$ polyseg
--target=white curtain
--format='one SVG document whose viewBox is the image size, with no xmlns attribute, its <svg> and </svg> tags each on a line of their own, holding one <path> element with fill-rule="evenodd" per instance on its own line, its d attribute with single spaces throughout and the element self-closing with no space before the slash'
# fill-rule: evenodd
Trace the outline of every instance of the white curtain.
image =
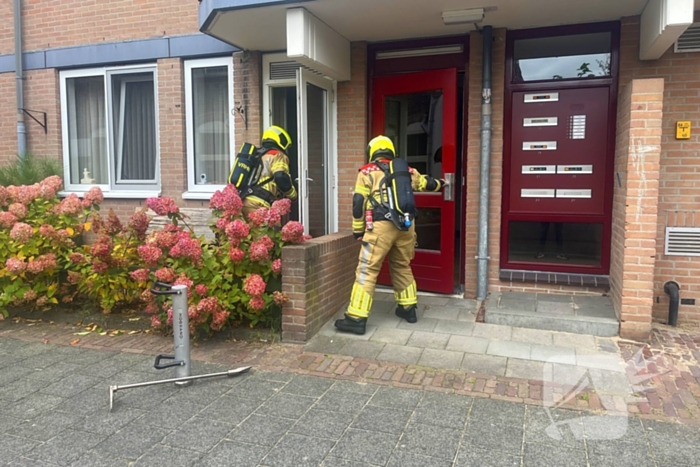
<svg viewBox="0 0 700 467">
<path fill-rule="evenodd" d="M 108 166 L 107 137 L 105 111 L 104 80 L 102 76 L 90 77 L 72 78 L 67 80 L 67 84 L 70 172 L 70 182 L 74 184 L 80 184 L 85 177 L 84 172 L 88 171 L 95 184 L 108 184 Z"/>
<path fill-rule="evenodd" d="M 125 79 L 121 84 L 120 106 L 116 122 L 118 126 L 115 139 L 117 143 L 117 153 L 119 158 L 120 176 L 119 181 L 148 181 L 155 180 L 156 160 L 157 149 L 156 142 L 155 104 L 153 80 L 143 80 L 133 81 Z M 115 81 L 121 78 L 115 77 Z"/>
<path fill-rule="evenodd" d="M 230 169 L 229 92 L 229 82 L 228 69 L 225 65 L 220 67 L 198 68 L 192 70 L 194 145 L 195 184 L 226 184 Z"/>
</svg>

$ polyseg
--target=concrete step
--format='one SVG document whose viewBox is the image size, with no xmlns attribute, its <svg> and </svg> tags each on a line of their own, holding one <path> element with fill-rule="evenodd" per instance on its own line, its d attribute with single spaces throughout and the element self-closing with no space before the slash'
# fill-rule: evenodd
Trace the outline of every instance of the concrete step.
<svg viewBox="0 0 700 467">
<path fill-rule="evenodd" d="M 510 292 L 492 294 L 486 303 L 485 323 L 525 328 L 584 334 L 602 337 L 612 337 L 619 335 L 619 322 L 616 316 L 611 301 L 606 297 L 598 297 L 518 293 Z"/>
</svg>

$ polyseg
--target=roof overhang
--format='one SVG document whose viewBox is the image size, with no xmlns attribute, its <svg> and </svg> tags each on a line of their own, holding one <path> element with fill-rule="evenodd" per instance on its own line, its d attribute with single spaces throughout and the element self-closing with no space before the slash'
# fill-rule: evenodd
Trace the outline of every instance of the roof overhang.
<svg viewBox="0 0 700 467">
<path fill-rule="evenodd" d="M 654 60 L 660 58 L 688 28 L 694 21 L 694 0 L 649 0 L 641 16 L 640 39 L 639 56 L 641 60 Z"/>
</svg>

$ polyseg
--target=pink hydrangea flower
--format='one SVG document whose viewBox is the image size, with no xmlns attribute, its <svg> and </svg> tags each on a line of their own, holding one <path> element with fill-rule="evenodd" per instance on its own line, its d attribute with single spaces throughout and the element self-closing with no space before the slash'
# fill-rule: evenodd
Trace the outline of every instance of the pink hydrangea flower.
<svg viewBox="0 0 700 467">
<path fill-rule="evenodd" d="M 55 238 L 57 235 L 56 229 L 51 225 L 47 224 L 43 224 L 39 229 L 39 233 L 44 237 L 51 239 Z"/>
<path fill-rule="evenodd" d="M 213 314 L 213 317 L 211 326 L 212 330 L 217 331 L 221 330 L 223 326 L 226 322 L 230 314 L 230 312 L 226 310 L 219 310 Z"/>
<path fill-rule="evenodd" d="M 150 198 L 146 199 L 146 205 L 158 215 L 162 215 L 164 216 L 177 214 L 179 213 L 179 209 L 172 198 L 166 197 L 160 197 L 156 198 Z"/>
<path fill-rule="evenodd" d="M 244 239 L 249 235 L 250 231 L 249 226 L 243 221 L 238 219 L 231 222 L 226 226 L 225 231 L 227 236 L 231 238 L 240 239 Z"/>
<path fill-rule="evenodd" d="M 6 187 L 0 186 L 0 206 L 6 206 L 11 196 Z"/>
<path fill-rule="evenodd" d="M 188 290 L 192 288 L 194 284 L 194 283 L 186 274 L 182 273 L 174 282 L 174 285 L 185 285 L 188 289 Z"/>
<path fill-rule="evenodd" d="M 291 212 L 292 202 L 289 198 L 283 198 L 285 199 L 274 201 L 270 209 L 277 211 L 281 216 L 285 216 Z"/>
<path fill-rule="evenodd" d="M 275 245 L 274 241 L 267 235 L 264 235 L 258 240 L 269 249 L 273 249 Z"/>
<path fill-rule="evenodd" d="M 267 225 L 272 226 L 277 226 L 281 224 L 281 219 L 282 217 L 279 212 L 275 209 L 270 209 L 268 212 L 266 220 Z"/>
<path fill-rule="evenodd" d="M 202 255 L 202 249 L 199 240 L 191 238 L 181 238 L 170 250 L 170 255 L 175 258 L 183 257 L 192 259 L 194 261 L 198 261 Z"/>
<path fill-rule="evenodd" d="M 47 199 L 51 199 L 55 197 L 57 192 L 60 191 L 63 186 L 62 179 L 58 176 L 55 175 L 48 177 L 39 183 L 40 187 L 40 193 L 42 198 Z"/>
<path fill-rule="evenodd" d="M 273 298 L 274 302 L 278 305 L 282 305 L 288 301 L 288 297 L 283 293 L 278 291 L 274 291 L 273 294 Z"/>
<path fill-rule="evenodd" d="M 244 259 L 245 255 L 244 251 L 238 248 L 234 247 L 229 249 L 229 257 L 232 261 L 236 263 L 240 262 Z"/>
<path fill-rule="evenodd" d="M 152 315 L 151 320 L 151 327 L 154 328 L 159 328 L 163 325 L 162 324 L 158 315 Z"/>
<path fill-rule="evenodd" d="M 53 253 L 47 253 L 39 256 L 35 261 L 42 264 L 42 270 L 49 270 L 56 269 L 58 266 L 55 254 Z"/>
<path fill-rule="evenodd" d="M 72 271 L 68 271 L 67 281 L 72 284 L 77 284 L 81 281 L 83 277 L 82 274 Z"/>
<path fill-rule="evenodd" d="M 18 220 L 18 219 L 15 215 L 10 212 L 5 211 L 1 211 L 0 214 L 0 225 L 5 228 L 11 228 Z"/>
<path fill-rule="evenodd" d="M 208 289 L 205 285 L 201 284 L 199 284 L 195 287 L 195 291 L 198 295 L 203 296 L 207 295 Z"/>
<path fill-rule="evenodd" d="M 38 307 L 42 307 L 46 305 L 48 302 L 48 297 L 44 296 L 41 297 L 40 297 L 36 300 L 36 304 Z"/>
<path fill-rule="evenodd" d="M 79 213 L 83 210 L 83 206 L 81 201 L 75 193 L 72 193 L 62 200 L 60 204 L 56 208 L 58 214 L 71 216 L 75 215 Z"/>
<path fill-rule="evenodd" d="M 268 214 L 269 209 L 262 207 L 252 212 L 248 215 L 248 219 L 250 223 L 253 227 L 259 227 L 263 225 L 267 222 Z"/>
<path fill-rule="evenodd" d="M 36 300 L 38 295 L 37 294 L 36 292 L 32 290 L 29 290 L 25 292 L 23 296 L 23 300 L 27 301 L 31 301 Z"/>
<path fill-rule="evenodd" d="M 37 274 L 43 271 L 44 269 L 44 264 L 39 261 L 36 260 L 28 262 L 27 267 L 27 272 L 35 274 Z"/>
<path fill-rule="evenodd" d="M 304 231 L 303 225 L 296 221 L 289 221 L 281 230 L 281 237 L 284 242 L 289 243 L 299 243 L 303 241 Z"/>
<path fill-rule="evenodd" d="M 266 287 L 266 283 L 260 275 L 256 274 L 252 274 L 245 279 L 243 289 L 245 292 L 253 296 L 261 296 L 265 291 Z"/>
<path fill-rule="evenodd" d="M 167 311 L 167 325 L 169 326 L 173 326 L 173 308 L 169 308 Z"/>
<path fill-rule="evenodd" d="M 159 312 L 158 306 L 156 302 L 148 302 L 144 310 L 147 314 L 155 314 Z"/>
<path fill-rule="evenodd" d="M 32 185 L 25 185 L 17 187 L 13 186 L 8 187 L 8 191 L 10 192 L 12 198 L 21 203 L 26 205 L 37 199 L 41 197 L 41 188 L 39 184 Z"/>
<path fill-rule="evenodd" d="M 228 224 L 228 220 L 225 218 L 220 218 L 216 220 L 215 226 L 216 228 L 221 231 L 225 231 L 226 228 Z"/>
<path fill-rule="evenodd" d="M 142 245 L 137 248 L 137 252 L 139 256 L 147 265 L 152 266 L 156 265 L 158 261 L 162 255 L 162 250 L 155 246 L 149 245 Z"/>
<path fill-rule="evenodd" d="M 150 270 L 145 268 L 140 268 L 130 273 L 131 278 L 136 281 L 139 282 L 148 282 L 150 275 Z"/>
<path fill-rule="evenodd" d="M 280 274 L 282 271 L 282 263 L 281 259 L 276 259 L 272 262 L 271 267 L 272 271 L 276 274 Z"/>
<path fill-rule="evenodd" d="M 240 215 L 243 205 L 235 185 L 228 184 L 222 191 L 216 191 L 212 197 L 210 203 L 210 208 L 215 210 L 220 211 L 224 214 L 224 217 L 232 217 Z"/>
<path fill-rule="evenodd" d="M 265 302 L 263 298 L 258 296 L 255 296 L 250 299 L 249 303 L 249 307 L 254 310 L 263 310 L 265 306 Z"/>
<path fill-rule="evenodd" d="M 104 200 L 104 196 L 102 190 L 96 186 L 89 189 L 84 195 L 84 199 L 91 205 L 99 205 Z"/>
<path fill-rule="evenodd" d="M 135 232 L 140 238 L 144 237 L 149 227 L 150 223 L 150 219 L 145 212 L 139 211 L 132 215 L 130 219 L 128 224 L 129 228 Z"/>
<path fill-rule="evenodd" d="M 8 211 L 14 215 L 19 219 L 23 219 L 27 214 L 27 210 L 26 206 L 20 203 L 13 203 L 8 207 Z"/>
<path fill-rule="evenodd" d="M 97 241 L 92 245 L 91 250 L 91 254 L 95 257 L 105 261 L 109 260 L 113 244 L 111 238 L 105 235 L 99 237 Z"/>
<path fill-rule="evenodd" d="M 174 270 L 170 268 L 164 267 L 155 271 L 155 276 L 158 281 L 166 283 L 171 283 L 176 280 L 177 276 Z"/>
<path fill-rule="evenodd" d="M 250 250 L 249 252 L 251 261 L 261 262 L 270 259 L 270 253 L 268 249 L 264 243 L 260 241 L 251 243 Z"/>
<path fill-rule="evenodd" d="M 30 225 L 20 222 L 16 222 L 12 228 L 10 234 L 10 238 L 18 242 L 23 243 L 27 243 L 31 238 L 33 234 L 33 229 Z"/>
<path fill-rule="evenodd" d="M 25 271 L 27 267 L 27 263 L 22 260 L 18 258 L 13 257 L 6 260 L 5 266 L 9 272 L 16 275 L 20 274 Z"/>
<path fill-rule="evenodd" d="M 72 263 L 79 264 L 83 263 L 85 261 L 85 257 L 83 254 L 79 253 L 72 253 L 69 255 L 69 259 Z"/>
<path fill-rule="evenodd" d="M 92 267 L 94 272 L 100 274 L 105 273 L 108 269 L 108 264 L 102 261 L 96 259 L 96 260 L 93 261 Z"/>
</svg>

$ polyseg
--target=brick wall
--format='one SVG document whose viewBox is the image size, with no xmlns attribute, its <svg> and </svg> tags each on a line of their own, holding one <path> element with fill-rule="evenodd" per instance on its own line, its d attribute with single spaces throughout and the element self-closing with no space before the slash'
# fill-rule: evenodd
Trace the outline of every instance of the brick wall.
<svg viewBox="0 0 700 467">
<path fill-rule="evenodd" d="M 468 140 L 466 151 L 466 184 L 467 192 L 465 238 L 465 296 L 471 298 L 476 295 L 477 277 L 477 263 L 475 259 L 478 246 L 478 222 L 480 162 L 480 151 L 482 88 L 482 51 L 483 43 L 481 33 L 471 32 L 470 39 L 468 98 L 468 106 L 466 119 Z M 498 289 L 502 284 L 498 281 L 502 187 L 503 141 L 505 76 L 505 45 L 506 33 L 505 29 L 495 29 L 493 33 L 492 88 L 492 135 L 490 181 L 489 227 L 488 252 L 490 257 L 488 271 L 490 290 Z"/>
<path fill-rule="evenodd" d="M 24 0 L 23 5 L 23 49 L 27 51 L 105 42 L 129 40 L 197 33 L 199 29 L 198 18 L 198 5 L 197 1 L 167 0 L 109 0 L 108 2 L 97 0 Z M 0 35 L 0 54 L 13 53 L 12 1 L 0 2 L 0 19 L 3 25 Z"/>
<path fill-rule="evenodd" d="M 338 207 L 339 231 L 350 231 L 352 220 L 352 197 L 358 169 L 366 163 L 366 147 L 369 140 L 367 133 L 368 116 L 367 109 L 368 90 L 367 75 L 367 45 L 363 42 L 352 43 L 351 81 L 338 83 L 338 100 L 337 105 L 338 115 Z"/>
<path fill-rule="evenodd" d="M 292 342 L 304 342 L 309 340 L 349 299 L 355 275 L 355 270 L 360 244 L 349 234 L 337 233 L 310 240 L 302 244 L 286 246 L 282 251 L 282 290 L 291 300 L 283 307 L 282 326 L 282 340 Z"/>
<path fill-rule="evenodd" d="M 0 164 L 4 164 L 13 159 L 17 153 L 17 139 L 16 124 L 17 120 L 16 107 L 16 98 L 15 77 L 14 73 L 5 73 L 0 75 Z"/>
<path fill-rule="evenodd" d="M 259 146 L 262 132 L 262 93 L 262 57 L 260 52 L 243 51 L 233 54 L 234 83 L 234 108 L 241 111 L 231 115 L 234 119 L 235 135 L 234 147 L 237 151 L 243 142 L 250 142 Z"/>
<path fill-rule="evenodd" d="M 187 168 L 184 93 L 184 68 L 183 63 L 180 59 L 172 58 L 157 61 L 158 90 L 157 88 L 158 97 L 160 158 L 160 164 L 162 191 L 163 196 L 172 197 L 178 204 L 182 204 L 181 194 L 187 190 Z"/>
<path fill-rule="evenodd" d="M 633 79 L 650 78 L 663 78 L 665 82 L 663 101 L 663 121 L 661 137 L 661 171 L 659 177 L 658 222 L 656 234 L 656 265 L 653 285 L 654 291 L 654 318 L 663 321 L 667 319 L 669 297 L 662 291 L 665 281 L 674 280 L 680 284 L 682 298 L 695 298 L 700 304 L 700 261 L 697 257 L 669 256 L 664 255 L 665 226 L 691 226 L 695 222 L 688 213 L 697 213 L 700 205 L 700 53 L 673 53 L 673 47 L 658 60 L 641 62 L 638 57 L 639 17 L 622 19 L 620 62 L 621 70 L 620 82 L 621 88 Z M 700 323 L 700 306 L 681 305 L 679 309 L 679 323 Z M 693 129 L 691 140 L 675 140 L 675 125 L 678 120 L 691 120 Z M 700 12 L 695 13 L 695 22 L 700 21 Z"/>
<path fill-rule="evenodd" d="M 60 98 L 58 71 L 53 69 L 27 71 L 25 75 L 25 108 L 35 110 L 34 116 L 41 121 L 43 117 L 40 112 L 47 112 L 47 130 L 46 134 L 40 125 L 25 114 L 25 124 L 27 135 L 27 147 L 30 153 L 41 156 L 55 158 L 62 161 L 61 136 L 61 121 Z"/>
<path fill-rule="evenodd" d="M 620 182 L 614 187 L 611 268 L 610 275 L 612 299 L 620 322 L 620 333 L 622 337 L 644 340 L 648 339 L 652 320 L 654 262 L 656 253 L 657 201 L 659 193 L 659 178 L 661 143 L 662 105 L 664 86 L 664 79 L 634 80 L 622 89 L 618 103 L 615 171 Z"/>
</svg>

